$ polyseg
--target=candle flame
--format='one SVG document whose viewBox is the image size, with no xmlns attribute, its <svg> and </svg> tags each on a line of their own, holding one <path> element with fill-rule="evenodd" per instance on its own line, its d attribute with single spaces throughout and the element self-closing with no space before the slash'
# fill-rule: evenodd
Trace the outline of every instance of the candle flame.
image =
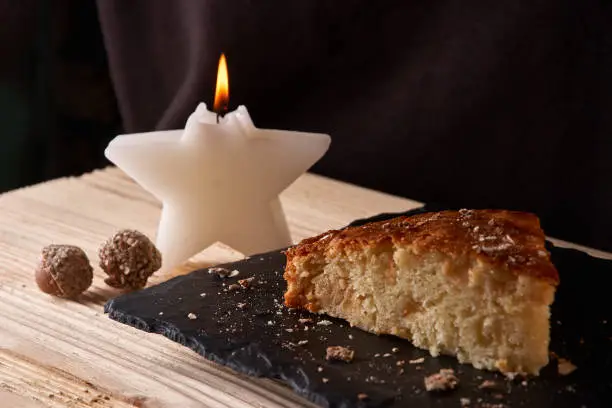
<svg viewBox="0 0 612 408">
<path fill-rule="evenodd" d="M 229 82 L 228 75 L 226 58 L 223 52 L 219 60 L 217 78 L 215 95 L 213 108 L 216 113 L 220 114 L 224 114 L 228 110 L 229 98 Z"/>
</svg>

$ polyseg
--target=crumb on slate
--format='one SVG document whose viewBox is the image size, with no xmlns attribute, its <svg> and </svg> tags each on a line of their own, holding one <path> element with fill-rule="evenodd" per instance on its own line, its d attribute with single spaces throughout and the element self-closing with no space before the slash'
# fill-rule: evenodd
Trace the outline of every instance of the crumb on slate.
<svg viewBox="0 0 612 408">
<path fill-rule="evenodd" d="M 339 361 L 350 362 L 353 360 L 355 351 L 342 346 L 329 346 L 326 350 L 326 360 L 335 361 Z"/>
<path fill-rule="evenodd" d="M 299 341 L 298 341 L 297 345 L 300 346 L 302 346 L 308 344 L 308 340 L 301 340 Z"/>
<path fill-rule="evenodd" d="M 405 365 L 405 360 L 399 360 L 396 362 L 396 366 L 400 366 L 400 367 Z"/>
<path fill-rule="evenodd" d="M 220 267 L 213 267 L 208 269 L 208 273 L 211 274 L 216 274 L 221 278 L 225 278 L 229 276 L 231 272 L 228 269 Z"/>
<path fill-rule="evenodd" d="M 325 377 L 323 377 L 322 380 L 323 383 L 328 383 L 329 381 L 329 379 Z"/>
<path fill-rule="evenodd" d="M 254 277 L 251 277 L 247 278 L 238 280 L 238 284 L 243 288 L 245 289 L 250 287 L 252 284 L 253 279 L 254 281 Z"/>
<path fill-rule="evenodd" d="M 495 381 L 489 380 L 484 380 L 479 386 L 480 389 L 490 389 L 495 388 L 497 387 L 497 383 Z"/>
<path fill-rule="evenodd" d="M 455 375 L 454 370 L 450 369 L 442 369 L 437 373 L 424 378 L 425 387 L 427 391 L 441 391 L 452 390 L 456 388 L 459 382 L 458 378 Z"/>
<path fill-rule="evenodd" d="M 245 307 L 247 304 L 243 302 L 240 302 L 236 304 L 237 308 L 241 309 Z"/>
<path fill-rule="evenodd" d="M 332 324 L 332 322 L 328 320 L 322 320 L 318 322 L 317 321 L 317 325 L 322 326 L 328 326 Z"/>
<path fill-rule="evenodd" d="M 240 289 L 242 286 L 238 284 L 232 284 L 230 285 L 229 285 L 227 289 L 231 291 Z"/>
<path fill-rule="evenodd" d="M 472 401 L 468 398 L 462 397 L 464 398 L 460 398 L 460 403 L 461 407 L 468 407 Z"/>
<path fill-rule="evenodd" d="M 512 381 L 516 379 L 517 377 L 526 375 L 524 373 L 514 372 L 504 372 L 503 374 L 508 380 Z"/>
<path fill-rule="evenodd" d="M 320 372 L 324 371 L 323 370 L 323 367 L 319 366 L 318 368 L 317 366 L 317 371 Z"/>
<path fill-rule="evenodd" d="M 300 318 L 299 320 L 298 318 L 298 322 L 304 324 L 308 323 L 312 323 L 313 321 L 312 319 L 308 318 Z"/>
<path fill-rule="evenodd" d="M 383 354 L 383 357 L 386 358 L 391 356 L 391 353 L 387 353 Z"/>
<path fill-rule="evenodd" d="M 425 358 L 423 357 L 419 358 L 413 360 L 409 360 L 409 364 L 420 364 L 424 362 L 425 360 Z"/>
<path fill-rule="evenodd" d="M 359 393 L 357 396 L 358 399 L 363 401 L 364 400 L 368 399 L 368 395 L 365 393 Z"/>
<path fill-rule="evenodd" d="M 558 358 L 558 371 L 559 375 L 565 376 L 570 374 L 578 368 L 568 360 L 563 358 Z"/>
<path fill-rule="evenodd" d="M 393 352 L 391 353 L 397 353 L 399 352 L 399 348 L 395 347 L 393 347 L 391 351 Z"/>
<path fill-rule="evenodd" d="M 197 319 L 197 315 L 193 313 L 189 313 L 187 316 L 190 320 L 194 320 Z"/>
</svg>

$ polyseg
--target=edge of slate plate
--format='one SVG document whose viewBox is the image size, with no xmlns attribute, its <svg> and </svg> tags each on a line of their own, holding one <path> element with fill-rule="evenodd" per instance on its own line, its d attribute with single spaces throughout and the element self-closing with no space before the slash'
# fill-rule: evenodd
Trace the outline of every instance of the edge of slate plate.
<svg viewBox="0 0 612 408">
<path fill-rule="evenodd" d="M 258 343 L 245 341 L 228 345 L 219 340 L 218 334 L 203 333 L 191 328 L 189 321 L 173 318 L 183 326 L 168 323 L 165 319 L 173 320 L 172 316 L 157 316 L 155 311 L 138 310 L 139 317 L 129 313 L 123 313 L 120 309 L 133 310 L 134 305 L 151 303 L 176 287 L 187 284 L 195 285 L 211 278 L 206 269 L 201 269 L 140 291 L 122 295 L 106 303 L 104 310 L 110 318 L 144 331 L 160 334 L 193 350 L 211 361 L 224 365 L 238 372 L 253 376 L 266 377 L 280 380 L 296 393 L 319 405 L 340 408 L 358 406 L 382 407 L 389 405 L 399 406 L 396 394 L 382 392 L 369 394 L 372 398 L 366 401 L 359 401 L 346 395 L 346 389 L 320 389 L 321 384 L 312 383 L 314 376 L 306 371 L 303 363 L 282 363 L 284 358 L 277 358 L 270 349 L 262 350 Z M 592 362 L 593 358 L 582 351 L 576 349 L 579 339 L 564 340 L 575 332 L 586 333 L 587 338 L 592 329 L 582 316 L 594 303 L 584 302 L 582 306 L 574 304 L 564 291 L 553 305 L 553 313 L 568 319 L 563 325 L 551 324 L 551 348 L 566 355 Z M 247 260 L 226 264 L 239 270 L 243 264 L 246 269 L 263 270 L 284 266 L 285 257 L 281 249 L 267 253 L 253 256 Z M 594 258 L 580 251 L 565 249 L 558 251 L 548 242 L 549 249 L 555 249 L 553 256 L 573 267 L 578 267 L 587 261 L 597 263 Z M 401 213 L 387 213 L 364 219 L 356 220 L 349 225 L 358 225 L 402 215 L 437 211 L 449 208 L 433 205 L 427 206 Z M 593 370 L 600 373 L 610 369 L 610 358 L 595 359 Z M 597 396 L 584 401 L 589 408 L 601 404 L 601 389 L 594 385 Z M 422 406 L 437 406 L 439 402 L 445 406 L 451 402 L 442 395 L 439 399 L 425 399 Z M 460 367 L 453 358 L 441 356 L 435 360 L 442 364 Z M 550 395 L 544 406 L 550 406 L 551 401 L 566 397 Z M 164 304 L 171 312 L 173 299 L 164 299 Z M 548 380 L 544 379 L 534 387 L 545 388 Z M 585 379 L 592 380 L 592 376 L 578 370 L 578 376 L 587 375 Z M 602 264 L 598 268 L 608 270 L 610 264 Z M 566 283 L 570 287 L 574 285 L 570 276 Z M 547 372 L 554 369 L 550 364 L 546 368 Z M 481 372 L 486 379 L 491 373 Z M 533 404 L 541 397 L 534 395 Z M 371 334 L 357 330 L 365 336 L 371 336 Z M 324 317 L 337 323 L 341 320 Z M 607 329 L 596 335 L 598 339 Z M 405 344 L 405 340 L 397 339 L 401 344 Z M 575 280 L 580 286 L 580 280 L 577 276 Z M 304 316 L 313 316 L 305 311 Z M 211 345 L 207 348 L 204 343 Z M 454 404 L 460 403 L 455 399 Z"/>
</svg>

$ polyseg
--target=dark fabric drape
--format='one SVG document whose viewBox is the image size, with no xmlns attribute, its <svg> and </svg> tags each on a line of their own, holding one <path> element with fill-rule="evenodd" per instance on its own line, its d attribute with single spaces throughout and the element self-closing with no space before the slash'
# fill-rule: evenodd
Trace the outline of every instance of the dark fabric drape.
<svg viewBox="0 0 612 408">
<path fill-rule="evenodd" d="M 0 0 L 0 122 L 2 126 L 0 152 L 0 192 L 57 177 L 80 174 L 107 163 L 103 154 L 104 147 L 114 133 L 119 131 L 120 120 L 117 110 L 113 88 L 110 81 L 95 2 L 78 0 L 39 1 L 35 0 Z"/>
<path fill-rule="evenodd" d="M 612 250 L 611 124 L 612 92 L 612 24 L 610 4 L 596 1 L 520 0 L 493 2 L 461 1 L 426 2 L 412 1 L 198 1 L 98 0 L 100 17 L 119 105 L 126 130 L 133 131 L 180 127 L 199 101 L 212 102 L 217 61 L 221 51 L 228 55 L 232 105 L 246 104 L 258 126 L 329 132 L 333 138 L 332 148 L 314 170 L 320 173 L 415 199 L 469 207 L 503 207 L 538 212 L 549 234 Z"/>
<path fill-rule="evenodd" d="M 126 132 L 180 127 L 199 101 L 212 103 L 218 56 L 225 51 L 230 68 L 231 106 L 246 104 L 257 126 L 327 132 L 333 136 L 332 148 L 313 171 L 410 198 L 462 207 L 503 207 L 537 212 L 550 235 L 612 251 L 612 163 L 612 120 L 612 13 L 609 2 L 588 0 L 443 1 L 439 2 L 350 0 L 333 2 L 321 0 L 269 1 L 225 0 L 61 0 L 46 2 L 0 0 L 1 16 L 0 116 L 3 124 L 3 146 L 0 152 L 0 182 L 4 188 L 88 170 L 103 165 L 102 149 L 122 124 Z"/>
</svg>

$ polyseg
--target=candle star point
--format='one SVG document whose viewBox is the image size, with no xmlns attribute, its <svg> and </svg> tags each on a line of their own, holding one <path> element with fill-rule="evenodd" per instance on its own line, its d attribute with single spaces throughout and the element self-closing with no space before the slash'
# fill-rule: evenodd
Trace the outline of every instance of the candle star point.
<svg viewBox="0 0 612 408">
<path fill-rule="evenodd" d="M 207 110 L 203 104 L 189 117 L 184 130 L 166 131 L 121 135 L 111 141 L 105 152 L 107 158 L 163 203 L 156 243 L 162 254 L 163 270 L 169 270 L 219 240 L 246 255 L 282 248 L 291 244 L 289 231 L 278 195 L 324 155 L 331 141 L 328 135 L 288 131 L 259 129 L 255 127 L 244 107 L 226 115 L 217 126 L 215 114 Z"/>
</svg>

